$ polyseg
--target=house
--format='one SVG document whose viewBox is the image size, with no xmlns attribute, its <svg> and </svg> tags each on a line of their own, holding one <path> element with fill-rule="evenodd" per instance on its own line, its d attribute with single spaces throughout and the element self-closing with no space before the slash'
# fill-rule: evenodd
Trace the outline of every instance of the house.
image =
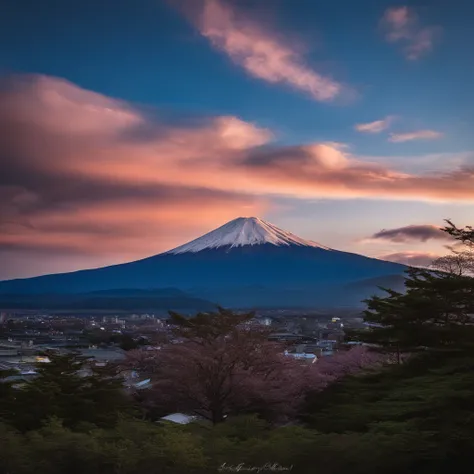
<svg viewBox="0 0 474 474">
<path fill-rule="evenodd" d="M 198 417 L 196 416 L 188 415 L 180 413 L 173 413 L 175 414 L 170 414 L 161 418 L 160 418 L 159 422 L 170 422 L 180 424 L 188 424 L 197 421 Z"/>
<path fill-rule="evenodd" d="M 292 357 L 295 359 L 300 360 L 303 362 L 312 364 L 313 363 L 317 361 L 317 358 L 315 354 L 303 353 L 293 353 L 286 351 L 284 353 L 285 356 Z"/>
</svg>

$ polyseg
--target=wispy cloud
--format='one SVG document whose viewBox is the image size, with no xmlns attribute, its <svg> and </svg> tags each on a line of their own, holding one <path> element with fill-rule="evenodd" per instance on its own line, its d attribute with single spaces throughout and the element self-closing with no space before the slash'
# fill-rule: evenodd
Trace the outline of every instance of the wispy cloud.
<svg viewBox="0 0 474 474">
<path fill-rule="evenodd" d="M 392 43 L 399 43 L 404 45 L 404 53 L 406 58 L 410 60 L 416 60 L 431 51 L 433 48 L 435 41 L 439 36 L 441 29 L 440 27 L 423 27 L 421 26 L 417 15 L 414 10 L 406 6 L 387 9 L 382 19 L 381 24 L 387 40 Z"/>
<path fill-rule="evenodd" d="M 441 132 L 432 130 L 419 130 L 414 132 L 402 133 L 394 133 L 390 134 L 389 141 L 396 143 L 404 142 L 416 140 L 430 140 L 442 138 L 445 135 Z"/>
<path fill-rule="evenodd" d="M 390 126 L 394 119 L 394 116 L 389 116 L 383 119 L 367 123 L 356 124 L 354 128 L 358 131 L 364 133 L 379 133 L 385 130 Z"/>
<path fill-rule="evenodd" d="M 204 37 L 208 39 L 214 47 L 226 53 L 233 61 L 251 75 L 267 82 L 285 84 L 308 94 L 317 101 L 329 101 L 337 97 L 343 90 L 343 86 L 338 82 L 317 71 L 313 68 L 307 65 L 299 51 L 291 46 L 289 41 L 282 40 L 280 36 L 247 17 L 225 0 L 196 0 L 193 7 L 200 6 L 200 15 L 190 15 L 191 19 Z"/>
<path fill-rule="evenodd" d="M 442 231 L 439 227 L 428 224 L 424 224 L 422 225 L 412 225 L 391 229 L 384 229 L 374 234 L 367 240 L 371 241 L 380 240 L 396 243 L 417 242 L 425 242 L 429 240 L 453 240 L 447 233 Z"/>
</svg>

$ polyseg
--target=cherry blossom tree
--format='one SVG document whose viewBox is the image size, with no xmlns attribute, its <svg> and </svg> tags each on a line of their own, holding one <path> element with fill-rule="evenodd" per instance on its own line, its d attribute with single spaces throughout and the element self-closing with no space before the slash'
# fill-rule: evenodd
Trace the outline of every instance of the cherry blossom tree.
<svg viewBox="0 0 474 474">
<path fill-rule="evenodd" d="M 368 369 L 381 368 L 385 363 L 389 362 L 387 356 L 370 350 L 365 346 L 360 345 L 347 350 L 338 352 L 331 356 L 324 357 L 311 367 L 310 375 L 306 387 L 308 391 L 315 391 L 322 390 L 330 384 L 346 376 L 356 374 Z"/>
<path fill-rule="evenodd" d="M 238 315 L 220 308 L 218 313 L 202 314 L 194 318 L 185 319 L 178 315 L 173 315 L 175 340 L 152 351 L 137 350 L 128 352 L 124 366 L 135 369 L 152 379 L 153 385 L 146 393 L 145 403 L 162 411 L 185 411 L 208 419 L 215 424 L 221 422 L 229 415 L 245 412 L 256 412 L 274 421 L 286 419 L 296 412 L 308 391 L 322 389 L 334 380 L 373 364 L 377 356 L 362 348 L 356 348 L 329 358 L 323 358 L 315 364 L 308 365 L 285 355 L 285 346 L 268 340 L 268 329 L 245 325 L 253 315 Z"/>
<path fill-rule="evenodd" d="M 298 362 L 284 356 L 283 350 L 278 344 L 266 341 L 257 333 L 238 329 L 231 335 L 222 335 L 208 341 L 186 340 L 177 344 L 169 344 L 156 351 L 134 351 L 129 354 L 126 363 L 152 378 L 153 386 L 148 392 L 147 401 L 165 409 L 191 412 L 209 419 L 214 423 L 222 422 L 227 415 L 241 411 L 250 410 L 254 407 L 264 406 L 270 411 L 288 412 L 300 393 L 303 377 L 298 377 L 304 369 Z"/>
</svg>

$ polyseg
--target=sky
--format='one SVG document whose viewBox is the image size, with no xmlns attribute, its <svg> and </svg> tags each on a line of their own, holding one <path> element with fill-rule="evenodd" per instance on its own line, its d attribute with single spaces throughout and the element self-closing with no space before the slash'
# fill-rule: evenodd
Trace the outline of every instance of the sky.
<svg viewBox="0 0 474 474">
<path fill-rule="evenodd" d="M 419 0 L 400 2 L 393 0 L 208 0 L 42 0 L 3 0 L 0 29 L 0 279 L 18 278 L 126 262 L 167 251 L 240 216 L 257 216 L 307 239 L 338 249 L 420 266 L 445 253 L 452 243 L 440 229 L 448 218 L 460 227 L 474 223 L 474 62 L 472 58 L 474 3 L 467 0 Z"/>
</svg>

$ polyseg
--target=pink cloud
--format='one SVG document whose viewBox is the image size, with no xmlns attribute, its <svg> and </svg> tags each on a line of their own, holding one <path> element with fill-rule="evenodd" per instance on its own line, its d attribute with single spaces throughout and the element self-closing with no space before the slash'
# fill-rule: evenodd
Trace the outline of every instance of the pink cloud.
<svg viewBox="0 0 474 474">
<path fill-rule="evenodd" d="M 390 126 L 393 121 L 393 117 L 389 116 L 383 119 L 371 122 L 358 124 L 354 127 L 357 131 L 365 133 L 379 133 L 385 130 Z"/>
<path fill-rule="evenodd" d="M 433 261 L 441 256 L 438 254 L 427 252 L 406 251 L 404 252 L 400 252 L 389 254 L 383 255 L 379 257 L 380 259 L 394 262 L 416 267 L 429 267 Z"/>
<path fill-rule="evenodd" d="M 53 81 L 48 76 L 32 75 L 17 75 L 3 80 L 4 88 L 8 87 L 8 95 L 3 94 L 1 108 L 3 114 L 11 114 L 17 119 L 37 126 L 48 132 L 67 134 L 72 132 L 77 136 L 82 135 L 103 137 L 118 134 L 130 128 L 144 123 L 144 118 L 123 101 L 108 98 L 95 92 L 83 90 L 64 80 L 57 78 Z"/>
<path fill-rule="evenodd" d="M 394 43 L 400 43 L 404 45 L 404 53 L 407 59 L 412 60 L 416 60 L 432 50 L 435 42 L 439 35 L 440 31 L 440 27 L 422 27 L 420 26 L 418 17 L 414 10 L 406 6 L 387 9 L 382 19 L 381 23 L 384 30 L 387 41 Z"/>
<path fill-rule="evenodd" d="M 195 180 L 179 176 L 199 171 L 201 159 L 203 169 L 209 171 L 208 154 L 225 157 L 265 143 L 270 139 L 271 133 L 234 117 L 218 117 L 191 125 L 169 126 L 151 120 L 135 107 L 79 88 L 64 80 L 41 76 L 16 76 L 0 82 L 0 260 L 10 262 L 2 268 L 1 278 L 25 274 L 23 255 L 28 254 L 33 262 L 54 254 L 78 256 L 89 266 L 92 256 L 101 264 L 130 260 L 161 252 L 239 215 L 260 215 L 267 207 L 266 199 L 251 194 L 226 190 L 225 186 L 207 185 L 204 173 Z M 79 260 L 72 258 L 70 268 L 65 261 L 55 260 L 57 271 L 72 270 Z"/>
<path fill-rule="evenodd" d="M 277 35 L 269 30 L 245 17 L 224 0 L 200 0 L 192 5 L 200 8 L 199 15 L 190 15 L 192 20 L 202 35 L 208 39 L 214 47 L 226 53 L 234 63 L 242 67 L 246 72 L 255 77 L 268 82 L 285 84 L 308 94 L 314 99 L 320 101 L 330 101 L 340 94 L 344 88 L 340 83 L 318 72 L 306 64 L 299 51 Z"/>
<path fill-rule="evenodd" d="M 387 9 L 382 20 L 388 30 L 386 33 L 388 41 L 395 42 L 402 39 L 410 39 L 412 35 L 412 30 L 418 21 L 412 10 L 405 6 L 392 8 Z"/>
<path fill-rule="evenodd" d="M 5 252 L 21 254 L 28 249 L 44 254 L 63 249 L 81 256 L 100 255 L 101 264 L 106 255 L 110 263 L 137 258 L 164 251 L 239 215 L 260 215 L 272 205 L 273 197 L 282 196 L 301 198 L 359 198 L 412 199 L 428 201 L 474 201 L 474 170 L 466 167 L 432 174 L 410 174 L 353 156 L 342 144 L 320 143 L 289 146 L 274 145 L 271 131 L 233 116 L 166 122 L 166 117 L 156 117 L 133 106 L 82 89 L 65 81 L 49 77 L 14 77 L 0 85 L 0 258 Z M 68 116 L 74 117 L 69 123 L 64 123 Z"/>
<path fill-rule="evenodd" d="M 105 195 L 111 185 L 119 188 L 122 193 L 138 183 L 144 186 L 175 186 L 196 189 L 200 188 L 249 196 L 290 195 L 302 197 L 403 197 L 429 200 L 439 198 L 452 199 L 465 198 L 471 200 L 474 196 L 472 185 L 473 171 L 466 167 L 442 174 L 413 175 L 367 161 L 363 161 L 352 155 L 343 147 L 326 142 L 292 146 L 272 146 L 272 132 L 235 117 L 223 116 L 187 123 L 168 125 L 162 120 L 148 122 L 143 136 L 135 124 L 146 120 L 139 110 L 125 104 L 126 112 L 137 117 L 132 128 L 117 136 L 108 134 L 110 127 L 102 120 L 99 128 L 86 135 L 82 127 L 65 132 L 60 119 L 64 112 L 50 107 L 49 98 L 38 102 L 36 84 L 32 79 L 31 88 L 24 91 L 26 102 L 31 96 L 32 110 L 31 119 L 13 107 L 0 108 L 3 133 L 0 138 L 0 146 L 9 152 L 2 154 L 8 162 L 3 174 L 19 180 L 23 171 L 29 169 L 30 179 L 47 181 L 49 175 L 74 177 L 87 183 L 92 180 L 107 184 L 102 191 Z M 15 191 L 16 205 L 35 206 L 39 198 L 34 188 L 20 188 Z M 49 123 L 57 123 L 57 128 L 48 132 L 34 117 L 42 117 Z M 69 89 L 63 87 L 63 81 L 59 81 L 60 88 L 66 100 L 69 92 L 75 91 L 76 86 L 69 84 Z M 54 89 L 58 80 L 48 77 L 50 89 Z M 43 147 L 36 146 L 39 134 Z M 81 91 L 86 98 L 89 91 Z M 10 98 L 7 90 L 3 95 Z"/>
<path fill-rule="evenodd" d="M 390 136 L 389 141 L 396 143 L 411 141 L 416 140 L 429 140 L 442 138 L 445 135 L 441 132 L 430 130 L 421 130 L 412 132 L 404 133 L 392 133 Z"/>
</svg>

